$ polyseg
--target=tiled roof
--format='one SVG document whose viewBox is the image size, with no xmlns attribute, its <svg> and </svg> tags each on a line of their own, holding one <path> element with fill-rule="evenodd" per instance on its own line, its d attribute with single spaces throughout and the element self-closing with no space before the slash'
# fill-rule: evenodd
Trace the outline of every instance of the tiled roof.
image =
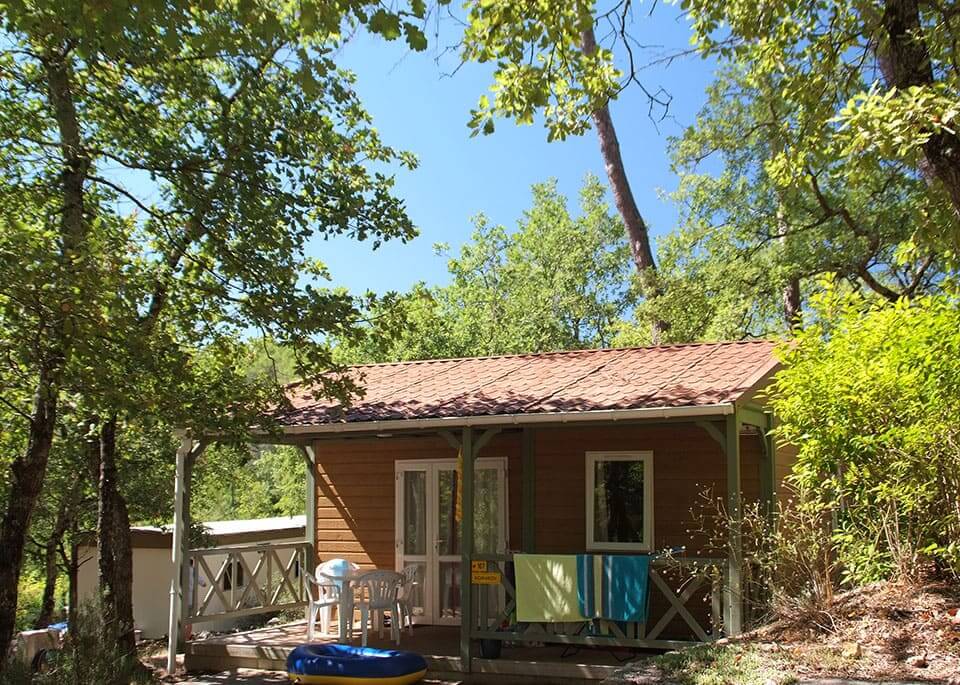
<svg viewBox="0 0 960 685">
<path fill-rule="evenodd" d="M 351 367 L 347 372 L 364 390 L 364 395 L 345 408 L 332 401 L 314 399 L 308 386 L 297 384 L 290 387 L 291 409 L 277 416 L 285 426 L 374 421 L 625 409 L 696 406 L 733 403 L 777 367 L 773 354 L 774 342 L 761 340 L 636 348 L 585 350 L 533 354 L 376 364 Z"/>
</svg>

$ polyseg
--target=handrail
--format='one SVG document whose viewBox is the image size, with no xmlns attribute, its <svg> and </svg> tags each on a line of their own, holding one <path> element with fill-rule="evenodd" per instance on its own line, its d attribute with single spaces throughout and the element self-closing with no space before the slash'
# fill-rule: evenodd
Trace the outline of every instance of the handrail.
<svg viewBox="0 0 960 685">
<path fill-rule="evenodd" d="M 193 556 L 216 555 L 222 554 L 226 551 L 235 552 L 250 552 L 259 551 L 265 549 L 278 549 L 299 547 L 305 544 L 303 541 L 289 541 L 291 542 L 273 543 L 261 543 L 241 545 L 228 545 L 206 548 L 197 548 L 189 550 L 187 554 Z"/>
<path fill-rule="evenodd" d="M 660 556 L 655 556 L 651 561 L 651 565 L 656 566 L 718 566 L 727 564 L 727 560 L 722 558 L 698 557 L 678 556 L 674 557 Z M 474 554 L 470 557 L 472 561 L 505 562 L 512 561 L 514 553 L 509 552 L 505 553 L 494 553 Z M 594 552 L 597 554 L 618 554 L 616 553 Z"/>
</svg>

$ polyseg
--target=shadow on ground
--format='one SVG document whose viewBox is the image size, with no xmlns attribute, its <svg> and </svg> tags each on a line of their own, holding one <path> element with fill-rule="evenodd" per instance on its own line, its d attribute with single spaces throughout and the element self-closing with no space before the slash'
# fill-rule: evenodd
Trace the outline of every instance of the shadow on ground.
<svg viewBox="0 0 960 685">
<path fill-rule="evenodd" d="M 193 675 L 185 676 L 184 680 L 176 681 L 184 685 L 274 685 L 290 682 L 285 672 L 273 672 L 245 669 L 238 670 L 211 674 Z"/>
<path fill-rule="evenodd" d="M 180 685 L 277 685 L 283 683 L 290 683 L 287 674 L 283 672 L 264 671 L 248 669 L 240 669 L 235 671 L 197 675 L 189 675 L 180 680 L 175 681 Z M 453 683 L 446 681 L 424 680 L 422 685 L 459 685 L 459 683 Z"/>
</svg>

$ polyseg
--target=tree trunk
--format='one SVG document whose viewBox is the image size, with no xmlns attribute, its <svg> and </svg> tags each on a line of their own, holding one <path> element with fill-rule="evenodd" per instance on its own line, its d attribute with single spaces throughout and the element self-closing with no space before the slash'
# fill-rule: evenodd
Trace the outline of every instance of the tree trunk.
<svg viewBox="0 0 960 685">
<path fill-rule="evenodd" d="M 881 19 L 883 38 L 875 43 L 876 56 L 887 86 L 903 90 L 913 86 L 927 86 L 935 84 L 936 80 L 928 48 L 924 40 L 921 25 L 919 0 L 886 0 Z M 920 165 L 921 171 L 930 182 L 939 181 L 947 192 L 953 205 L 955 215 L 960 219 L 960 137 L 952 133 L 942 131 L 931 136 L 922 149 L 923 159 Z"/>
<path fill-rule="evenodd" d="M 37 354 L 42 359 L 35 389 L 26 450 L 15 458 L 10 467 L 10 492 L 0 531 L 0 629 L 0 672 L 3 668 L 15 626 L 18 586 L 27 531 L 34 508 L 42 488 L 57 418 L 57 407 L 62 371 L 70 352 L 68 324 L 75 301 L 73 274 L 80 268 L 79 252 L 86 237 L 84 202 L 84 185 L 90 161 L 83 155 L 80 133 L 71 87 L 71 70 L 62 56 L 44 58 L 44 67 L 50 103 L 59 132 L 61 153 L 60 189 L 62 204 L 59 220 L 61 251 L 58 273 L 51 275 L 62 296 L 57 319 L 40 325 L 37 335 Z"/>
<path fill-rule="evenodd" d="M 0 532 L 0 548 L 3 552 L 0 556 L 0 672 L 2 672 L 7 654 L 6 646 L 11 643 L 15 628 L 19 581 L 25 544 L 31 516 L 42 488 L 56 420 L 57 394 L 56 386 L 49 378 L 47 370 L 41 370 L 35 395 L 27 448 L 24 454 L 17 457 L 10 466 L 10 483 L 8 500 Z"/>
<path fill-rule="evenodd" d="M 49 538 L 46 542 L 44 553 L 45 582 L 40 611 L 33 626 L 37 629 L 43 629 L 52 622 L 55 606 L 56 588 L 59 572 L 57 561 L 60 546 L 68 524 L 69 506 L 69 495 L 64 497 L 59 506 L 53 530 Z"/>
<path fill-rule="evenodd" d="M 640 213 L 628 180 L 621 154 L 616 130 L 613 123 L 608 103 L 591 113 L 596 130 L 605 167 L 616 207 L 624 223 L 634 264 L 640 277 L 643 289 L 646 294 L 657 295 L 662 294 L 657 278 L 657 269 L 647 226 Z M 591 54 L 597 49 L 594 31 L 592 27 L 583 32 L 581 50 L 586 56 Z M 667 329 L 667 323 L 658 319 L 652 325 L 653 342 L 658 345 L 662 336 Z"/>
<path fill-rule="evenodd" d="M 782 292 L 782 306 L 784 321 L 788 331 L 793 329 L 801 324 L 802 302 L 799 276 L 789 276 Z M 786 203 L 780 192 L 777 210 L 777 231 L 778 241 L 782 247 L 786 246 L 790 232 L 786 217 Z"/>
<path fill-rule="evenodd" d="M 788 279 L 783 291 L 783 307 L 784 319 L 788 329 L 792 329 L 800 325 L 801 321 L 802 304 L 799 278 L 793 277 Z"/>
<path fill-rule="evenodd" d="M 100 431 L 100 466 L 98 488 L 98 553 L 99 579 L 103 602 L 105 639 L 116 640 L 123 654 L 135 654 L 135 643 L 132 600 L 132 556 L 128 510 L 125 499 L 118 490 L 116 460 L 116 416 L 102 424 Z"/>
</svg>

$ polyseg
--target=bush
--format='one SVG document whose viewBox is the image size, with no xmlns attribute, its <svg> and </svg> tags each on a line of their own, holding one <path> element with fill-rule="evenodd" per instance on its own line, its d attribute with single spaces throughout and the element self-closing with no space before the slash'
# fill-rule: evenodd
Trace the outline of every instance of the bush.
<svg viewBox="0 0 960 685">
<path fill-rule="evenodd" d="M 857 584 L 894 576 L 911 579 L 932 562 L 940 569 L 960 573 L 960 408 L 960 311 L 955 300 L 943 296 L 921 298 L 911 302 L 876 304 L 839 294 L 830 286 L 814 304 L 817 319 L 797 334 L 796 343 L 781 350 L 785 367 L 777 376 L 768 395 L 781 422 L 777 432 L 780 439 L 798 447 L 798 458 L 791 479 L 806 496 L 804 505 L 817 516 L 828 516 L 846 581 Z"/>
<path fill-rule="evenodd" d="M 0 675 L 0 685 L 98 685 L 118 682 L 143 684 L 156 682 L 153 676 L 139 661 L 136 654 L 126 655 L 121 653 L 115 640 L 106 639 L 99 603 L 91 602 L 78 607 L 69 630 L 66 634 L 62 651 L 48 654 L 40 671 L 35 673 L 25 664 L 14 658 Z"/>
<path fill-rule="evenodd" d="M 741 522 L 742 560 L 742 594 L 745 610 L 745 625 L 749 630 L 774 620 L 817 623 L 829 612 L 838 578 L 836 546 L 829 532 L 829 526 L 815 508 L 798 503 L 799 495 L 795 494 L 784 504 L 778 504 L 771 514 L 759 501 L 744 504 Z M 705 550 L 710 556 L 725 557 L 737 554 L 729 545 L 732 520 L 721 499 L 709 490 L 701 494 L 701 504 L 692 511 L 695 522 L 695 536 L 705 539 Z M 713 569 L 715 582 L 723 583 L 723 569 Z"/>
<path fill-rule="evenodd" d="M 33 623 L 39 614 L 41 606 L 45 583 L 43 575 L 35 569 L 25 568 L 21 574 L 18 590 L 18 598 L 15 629 L 17 631 L 33 629 Z"/>
</svg>

